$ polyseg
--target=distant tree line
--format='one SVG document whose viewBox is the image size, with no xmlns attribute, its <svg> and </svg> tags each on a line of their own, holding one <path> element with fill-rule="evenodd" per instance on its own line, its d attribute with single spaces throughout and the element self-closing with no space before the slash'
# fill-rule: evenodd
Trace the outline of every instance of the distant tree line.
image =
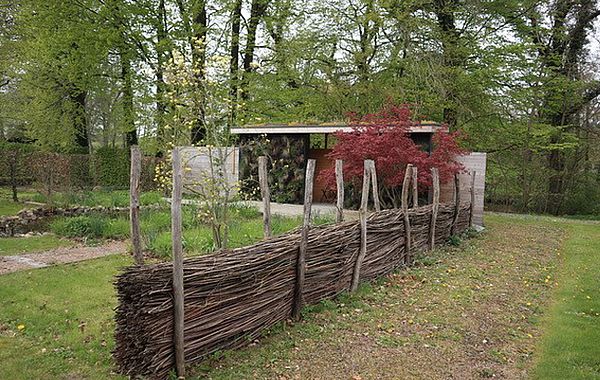
<svg viewBox="0 0 600 380">
<path fill-rule="evenodd" d="M 349 111 L 361 114 L 378 111 L 387 101 L 412 104 L 414 114 L 449 124 L 451 129 L 465 131 L 469 149 L 489 152 L 488 201 L 513 209 L 544 212 L 600 212 L 600 177 L 599 120 L 598 41 L 593 40 L 600 13 L 597 0 L 513 0 L 491 1 L 469 0 L 232 0 L 84 0 L 62 1 L 19 0 L 0 4 L 0 139 L 35 143 L 44 149 L 61 152 L 86 153 L 102 146 L 120 147 L 139 143 L 148 154 L 162 155 L 172 144 L 202 144 L 213 128 L 226 129 L 232 125 L 271 122 L 343 121 Z M 186 111 L 186 126 L 180 122 L 182 109 Z"/>
</svg>

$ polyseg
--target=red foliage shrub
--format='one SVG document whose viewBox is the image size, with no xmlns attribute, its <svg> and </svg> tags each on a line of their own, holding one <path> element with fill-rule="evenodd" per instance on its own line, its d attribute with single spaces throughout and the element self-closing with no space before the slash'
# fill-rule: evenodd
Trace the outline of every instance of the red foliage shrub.
<svg viewBox="0 0 600 380">
<path fill-rule="evenodd" d="M 412 120 L 410 108 L 406 105 L 399 106 L 389 105 L 378 112 L 360 117 L 354 114 L 350 116 L 350 125 L 354 131 L 336 133 L 337 143 L 329 155 L 330 159 L 340 159 L 344 161 L 344 180 L 349 182 L 356 186 L 362 182 L 364 160 L 368 159 L 375 160 L 379 185 L 389 190 L 402 186 L 406 165 L 410 163 L 418 168 L 418 181 L 421 187 L 431 186 L 431 177 L 430 170 L 433 166 L 438 168 L 441 182 L 446 182 L 452 179 L 454 174 L 463 170 L 462 165 L 454 160 L 455 156 L 467 153 L 458 145 L 459 132 L 450 133 L 441 131 L 436 132 L 433 137 L 433 147 L 431 156 L 409 137 L 410 127 L 419 123 Z M 335 189 L 335 173 L 333 168 L 319 172 L 320 179 L 325 181 L 330 188 Z"/>
</svg>

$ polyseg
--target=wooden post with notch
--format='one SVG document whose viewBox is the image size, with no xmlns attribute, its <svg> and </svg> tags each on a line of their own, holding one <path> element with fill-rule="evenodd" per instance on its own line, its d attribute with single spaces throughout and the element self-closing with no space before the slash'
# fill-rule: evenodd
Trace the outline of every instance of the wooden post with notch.
<svg viewBox="0 0 600 380">
<path fill-rule="evenodd" d="M 412 166 L 412 178 L 411 182 L 412 184 L 412 196 L 413 202 L 412 207 L 417 209 L 418 205 L 418 171 L 416 166 Z"/>
<path fill-rule="evenodd" d="M 428 246 L 430 251 L 434 249 L 435 245 L 435 234 L 437 218 L 439 207 L 440 186 L 439 181 L 439 174 L 437 168 L 432 168 L 431 170 L 433 191 L 432 196 L 432 212 L 430 221 L 429 236 L 429 244 Z"/>
<path fill-rule="evenodd" d="M 131 158 L 130 159 L 130 230 L 133 254 L 135 264 L 142 265 L 144 261 L 143 256 L 141 242 L 140 221 L 139 217 L 140 211 L 140 203 L 139 199 L 140 193 L 141 154 L 140 151 L 139 146 L 133 144 L 130 149 Z"/>
<path fill-rule="evenodd" d="M 263 224 L 264 238 L 269 238 L 272 236 L 271 223 L 270 200 L 270 192 L 268 183 L 267 160 L 267 156 L 259 156 L 258 160 L 259 182 L 261 191 L 261 195 L 263 202 Z"/>
<path fill-rule="evenodd" d="M 337 192 L 336 217 L 336 222 L 339 223 L 343 221 L 344 194 L 343 171 L 343 160 L 336 160 L 335 167 L 336 180 Z"/>
<path fill-rule="evenodd" d="M 183 175 L 182 162 L 180 148 L 176 147 L 172 152 L 173 185 L 171 209 L 172 227 L 173 271 L 174 313 L 174 340 L 175 360 L 177 376 L 181 378 L 185 377 L 184 333 L 184 302 L 183 269 L 182 225 L 181 203 L 182 199 L 182 187 Z"/>
<path fill-rule="evenodd" d="M 305 182 L 304 205 L 303 227 L 301 233 L 301 239 L 297 256 L 296 271 L 296 283 L 294 295 L 294 301 L 292 311 L 292 318 L 297 321 L 300 319 L 300 314 L 304 301 L 303 296 L 306 267 L 306 254 L 308 242 L 308 237 L 310 226 L 313 195 L 313 190 L 315 166 L 316 161 L 313 159 L 309 159 L 307 163 Z"/>
<path fill-rule="evenodd" d="M 469 227 L 472 228 L 473 226 L 474 209 L 475 201 L 475 187 L 476 171 L 473 171 L 472 174 L 470 192 L 470 204 L 469 223 Z"/>
<path fill-rule="evenodd" d="M 454 210 L 454 214 L 451 228 L 450 235 L 451 236 L 455 235 L 460 211 L 460 178 L 457 172 L 454 176 L 454 206 L 455 206 Z"/>
<path fill-rule="evenodd" d="M 372 183 L 372 187 L 375 210 L 377 211 L 381 211 L 381 209 L 378 188 L 378 184 L 376 171 L 375 162 L 372 160 L 367 160 L 368 164 L 368 169 L 370 172 L 371 179 Z"/>
<path fill-rule="evenodd" d="M 405 263 L 410 266 L 411 260 L 411 231 L 410 220 L 408 210 L 408 200 L 409 188 L 413 169 L 411 164 L 408 164 L 405 172 L 402 189 L 401 200 L 401 206 L 403 214 L 404 225 L 405 231 Z"/>
<path fill-rule="evenodd" d="M 367 212 L 369 193 L 370 181 L 371 177 L 369 170 L 370 165 L 368 162 L 369 160 L 364 160 L 363 180 L 361 201 L 361 205 L 359 210 L 360 228 L 360 247 L 356 262 L 355 263 L 351 285 L 351 291 L 353 292 L 357 290 L 360 278 L 360 273 L 363 260 L 366 255 L 367 245 Z"/>
</svg>

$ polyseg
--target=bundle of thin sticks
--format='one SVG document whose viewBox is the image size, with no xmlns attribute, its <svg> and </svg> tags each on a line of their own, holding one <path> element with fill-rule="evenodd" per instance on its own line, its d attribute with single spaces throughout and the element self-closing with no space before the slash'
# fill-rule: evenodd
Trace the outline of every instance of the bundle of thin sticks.
<svg viewBox="0 0 600 380">
<path fill-rule="evenodd" d="M 266 329 L 281 321 L 290 318 L 296 277 L 296 261 L 300 238 L 300 230 L 293 231 L 243 248 L 224 251 L 184 260 L 185 328 L 185 360 L 187 364 L 199 362 L 208 355 L 217 351 L 244 346 L 256 338 Z M 164 379 L 174 365 L 172 265 L 167 263 L 129 267 L 117 277 L 116 284 L 119 304 L 116 310 L 116 346 L 113 353 L 119 372 L 128 375 Z M 306 273 L 303 296 L 306 304 L 313 304 L 325 299 L 329 299 L 349 289 L 360 246 L 360 225 L 356 220 L 336 224 L 314 227 L 309 232 L 306 260 Z M 393 209 L 372 213 L 367 219 L 367 252 L 361 267 L 360 282 L 369 281 L 392 272 L 406 264 L 404 216 L 401 210 Z M 424 251 L 428 245 L 432 209 L 430 205 L 409 210 L 412 241 L 410 253 Z M 454 204 L 443 204 L 439 206 L 434 241 L 442 243 L 449 238 L 454 220 Z M 454 231 L 461 232 L 468 228 L 470 204 L 461 205 Z"/>
</svg>

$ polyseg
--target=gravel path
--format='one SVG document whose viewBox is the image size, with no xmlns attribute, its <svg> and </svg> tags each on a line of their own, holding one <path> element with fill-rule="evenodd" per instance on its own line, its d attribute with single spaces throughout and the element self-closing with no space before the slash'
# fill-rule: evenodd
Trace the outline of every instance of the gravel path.
<svg viewBox="0 0 600 380">
<path fill-rule="evenodd" d="M 105 256 L 112 254 L 121 253 L 127 251 L 127 243 L 120 241 L 111 241 L 106 244 L 98 246 L 86 246 L 64 247 L 36 253 L 0 257 L 0 275 L 18 271 L 46 267 L 51 265 L 77 262 Z"/>
</svg>

